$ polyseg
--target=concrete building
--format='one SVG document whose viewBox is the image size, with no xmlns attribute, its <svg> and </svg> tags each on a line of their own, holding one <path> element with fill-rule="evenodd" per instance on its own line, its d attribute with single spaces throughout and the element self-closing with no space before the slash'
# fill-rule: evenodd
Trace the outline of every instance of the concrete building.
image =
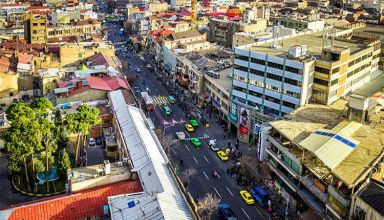
<svg viewBox="0 0 384 220">
<path fill-rule="evenodd" d="M 182 7 L 191 6 L 191 0 L 171 0 L 170 3 L 171 6 L 176 7 Z"/>
<path fill-rule="evenodd" d="M 301 33 L 291 36 L 259 42 L 235 48 L 235 53 L 232 98 L 232 103 L 249 111 L 275 117 L 281 117 L 299 107 L 311 102 L 316 102 L 327 105 L 356 90 L 377 76 L 380 48 L 380 40 L 376 38 L 368 38 L 349 29 L 339 30 L 332 40 L 323 40 L 323 36 L 334 33 L 332 29 L 319 32 Z M 264 119 L 256 117 L 250 117 L 250 125 L 261 123 Z M 232 112 L 234 119 L 239 118 L 241 113 L 237 107 L 237 112 Z M 248 130 L 244 130 L 241 136 L 248 140 Z M 240 126 L 237 120 L 233 120 L 233 125 Z"/>
<path fill-rule="evenodd" d="M 271 18 L 271 20 L 274 24 L 275 25 L 282 26 L 290 28 L 292 28 L 299 31 L 310 30 L 322 30 L 325 26 L 325 24 L 324 20 L 319 19 L 315 17 L 316 18 L 309 18 L 301 19 L 294 16 L 288 17 L 290 16 L 284 16 L 282 17 L 277 17 Z"/>
<path fill-rule="evenodd" d="M 273 173 L 274 185 L 285 200 L 292 206 L 303 204 L 308 206 L 324 219 L 354 219 L 349 216 L 355 208 L 353 203 L 361 205 L 358 199 L 353 199 L 353 195 L 368 178 L 380 169 L 384 155 L 382 144 L 380 140 L 384 133 L 384 127 L 380 120 L 384 116 L 384 112 L 379 110 L 372 114 L 370 118 L 365 120 L 364 124 L 346 119 L 348 115 L 345 109 L 348 104 L 346 100 L 339 100 L 327 107 L 323 105 L 309 104 L 286 116 L 286 120 L 270 121 L 269 126 L 261 126 L 258 139 L 258 150 L 261 160 L 266 160 Z M 372 217 L 380 215 L 371 211 L 365 205 L 361 207 Z M 378 92 L 384 98 L 382 90 Z M 378 103 L 375 107 L 383 108 Z"/>
<path fill-rule="evenodd" d="M 163 42 L 164 46 L 165 46 L 171 49 L 174 49 L 180 45 L 185 45 L 187 46 L 191 44 L 201 43 L 202 48 L 199 49 L 208 49 L 205 47 L 210 45 L 205 44 L 203 43 L 207 42 L 207 38 L 206 34 L 202 34 L 198 31 L 195 29 L 191 29 L 193 30 L 182 31 L 184 32 L 173 33 L 168 36 Z"/>
<path fill-rule="evenodd" d="M 377 220 L 384 219 L 384 203 L 380 202 L 384 200 L 384 182 L 373 179 L 371 179 L 366 183 L 365 183 L 359 191 L 353 196 L 351 208 L 351 212 L 350 217 L 356 219 L 364 219 Z"/>
<path fill-rule="evenodd" d="M 267 19 L 260 19 L 254 20 L 250 23 L 246 23 L 226 20 L 217 18 L 210 18 L 208 28 L 209 26 L 208 38 L 210 42 L 214 42 L 222 46 L 231 47 L 233 43 L 233 36 L 235 33 L 242 32 L 252 33 L 253 34 L 265 31 L 267 26 Z"/>
<path fill-rule="evenodd" d="M 24 38 L 28 44 L 29 43 L 33 44 L 36 43 L 46 43 L 48 39 L 47 38 L 47 28 L 48 22 L 47 17 L 47 13 L 30 12 L 26 14 L 24 21 Z"/>
</svg>

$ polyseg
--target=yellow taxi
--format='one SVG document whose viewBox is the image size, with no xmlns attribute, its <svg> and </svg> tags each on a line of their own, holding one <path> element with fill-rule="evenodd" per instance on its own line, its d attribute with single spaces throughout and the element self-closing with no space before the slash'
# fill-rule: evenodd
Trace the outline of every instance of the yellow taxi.
<svg viewBox="0 0 384 220">
<path fill-rule="evenodd" d="M 194 130 L 193 126 L 190 124 L 185 124 L 185 127 L 188 132 L 193 132 Z"/>
<path fill-rule="evenodd" d="M 248 191 L 244 190 L 240 190 L 240 194 L 242 198 L 247 204 L 251 205 L 255 203 L 255 200 L 254 199 Z"/>
<path fill-rule="evenodd" d="M 224 151 L 220 150 L 219 150 L 216 152 L 219 158 L 223 161 L 228 161 L 229 159 L 227 155 Z"/>
</svg>

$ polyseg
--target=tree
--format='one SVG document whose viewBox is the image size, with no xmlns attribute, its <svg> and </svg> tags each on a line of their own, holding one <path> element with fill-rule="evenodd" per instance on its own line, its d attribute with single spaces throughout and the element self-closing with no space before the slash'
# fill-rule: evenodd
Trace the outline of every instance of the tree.
<svg viewBox="0 0 384 220">
<path fill-rule="evenodd" d="M 61 112 L 59 109 L 56 111 L 55 112 L 54 123 L 55 125 L 54 134 L 57 139 L 57 144 L 59 148 L 65 148 L 67 145 L 68 140 L 67 135 L 66 129 L 65 128 L 64 123 Z"/>
<path fill-rule="evenodd" d="M 47 98 L 37 98 L 32 102 L 30 106 L 34 111 L 36 113 L 40 116 L 38 117 L 47 117 L 51 112 L 54 108 L 54 107 L 51 101 Z"/>
<path fill-rule="evenodd" d="M 163 136 L 160 140 L 160 141 L 162 145 L 164 150 L 168 157 L 170 157 L 171 152 L 173 152 L 174 141 L 170 135 L 167 135 Z"/>
<path fill-rule="evenodd" d="M 197 199 L 197 210 L 200 215 L 203 215 L 205 212 L 205 218 L 209 220 L 214 212 L 215 212 L 217 208 L 219 203 L 220 203 L 220 199 L 216 196 L 211 193 L 207 193 L 204 197 L 200 198 Z"/>
<path fill-rule="evenodd" d="M 58 167 L 61 171 L 66 173 L 66 172 L 71 166 L 71 162 L 68 154 L 66 150 L 64 149 L 63 148 L 60 152 L 60 153 L 58 161 Z"/>
<path fill-rule="evenodd" d="M 85 139 L 85 136 L 89 134 L 89 131 L 92 126 L 101 123 L 101 119 L 98 116 L 100 112 L 97 108 L 92 108 L 87 105 L 82 105 L 77 108 L 78 112 L 69 114 L 65 118 L 67 129 L 70 132 L 78 135 L 77 140 L 77 142 L 75 152 L 75 164 L 79 163 L 78 162 L 80 143 L 84 143 Z"/>
<path fill-rule="evenodd" d="M 193 176 L 197 175 L 197 170 L 193 168 L 189 168 L 185 170 L 181 173 L 182 180 L 184 187 L 187 187 L 189 183 L 190 178 Z"/>
</svg>

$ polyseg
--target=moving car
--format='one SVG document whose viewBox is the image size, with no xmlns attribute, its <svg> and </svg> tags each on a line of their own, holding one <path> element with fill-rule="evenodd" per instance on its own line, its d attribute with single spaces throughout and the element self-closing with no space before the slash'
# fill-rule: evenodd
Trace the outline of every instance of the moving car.
<svg viewBox="0 0 384 220">
<path fill-rule="evenodd" d="M 216 151 L 215 152 L 220 150 L 219 146 L 216 144 L 216 140 L 214 139 L 210 139 L 212 140 L 209 140 L 208 144 L 212 151 Z"/>
<path fill-rule="evenodd" d="M 196 147 L 200 147 L 202 144 L 198 138 L 191 138 L 191 143 Z"/>
<path fill-rule="evenodd" d="M 171 104 L 175 103 L 175 98 L 173 96 L 169 96 L 168 99 Z"/>
<path fill-rule="evenodd" d="M 198 127 L 199 125 L 197 121 L 198 120 L 193 119 L 191 121 L 190 119 L 190 124 L 194 127 Z"/>
<path fill-rule="evenodd" d="M 222 161 L 228 161 L 229 159 L 229 158 L 225 152 L 221 150 L 219 150 L 216 152 L 219 157 Z"/>
<path fill-rule="evenodd" d="M 61 109 L 70 109 L 71 108 L 71 104 L 69 103 L 62 103 L 60 106 Z"/>
<path fill-rule="evenodd" d="M 93 138 L 89 138 L 88 144 L 90 145 L 88 146 L 95 146 L 96 144 L 95 139 Z"/>
<path fill-rule="evenodd" d="M 204 102 L 199 102 L 196 106 L 199 108 L 203 108 L 205 106 Z"/>
<path fill-rule="evenodd" d="M 218 205 L 218 209 L 221 216 L 224 220 L 236 220 L 234 212 L 232 210 L 228 204 L 225 203 L 221 203 Z"/>
<path fill-rule="evenodd" d="M 240 190 L 240 194 L 242 198 L 247 204 L 251 205 L 255 203 L 255 201 L 253 197 L 251 195 L 247 190 Z"/>
<path fill-rule="evenodd" d="M 176 136 L 177 136 L 179 140 L 185 140 L 185 133 L 183 132 L 176 132 Z"/>
<path fill-rule="evenodd" d="M 138 68 L 135 70 L 139 73 L 142 71 L 140 70 L 142 69 Z"/>
<path fill-rule="evenodd" d="M 185 127 L 188 132 L 193 132 L 194 130 L 193 126 L 189 124 L 186 124 Z"/>
<path fill-rule="evenodd" d="M 162 107 L 163 113 L 164 111 L 165 116 L 167 116 L 171 115 L 172 111 L 169 106 L 166 105 Z"/>
</svg>

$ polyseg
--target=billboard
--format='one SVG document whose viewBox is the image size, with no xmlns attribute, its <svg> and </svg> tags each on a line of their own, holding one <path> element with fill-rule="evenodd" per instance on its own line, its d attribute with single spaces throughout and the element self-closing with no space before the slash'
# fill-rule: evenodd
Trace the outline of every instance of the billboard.
<svg viewBox="0 0 384 220">
<path fill-rule="evenodd" d="M 249 110 L 245 108 L 241 107 L 240 112 L 239 131 L 241 135 L 248 135 L 249 132 L 250 120 Z"/>
</svg>

